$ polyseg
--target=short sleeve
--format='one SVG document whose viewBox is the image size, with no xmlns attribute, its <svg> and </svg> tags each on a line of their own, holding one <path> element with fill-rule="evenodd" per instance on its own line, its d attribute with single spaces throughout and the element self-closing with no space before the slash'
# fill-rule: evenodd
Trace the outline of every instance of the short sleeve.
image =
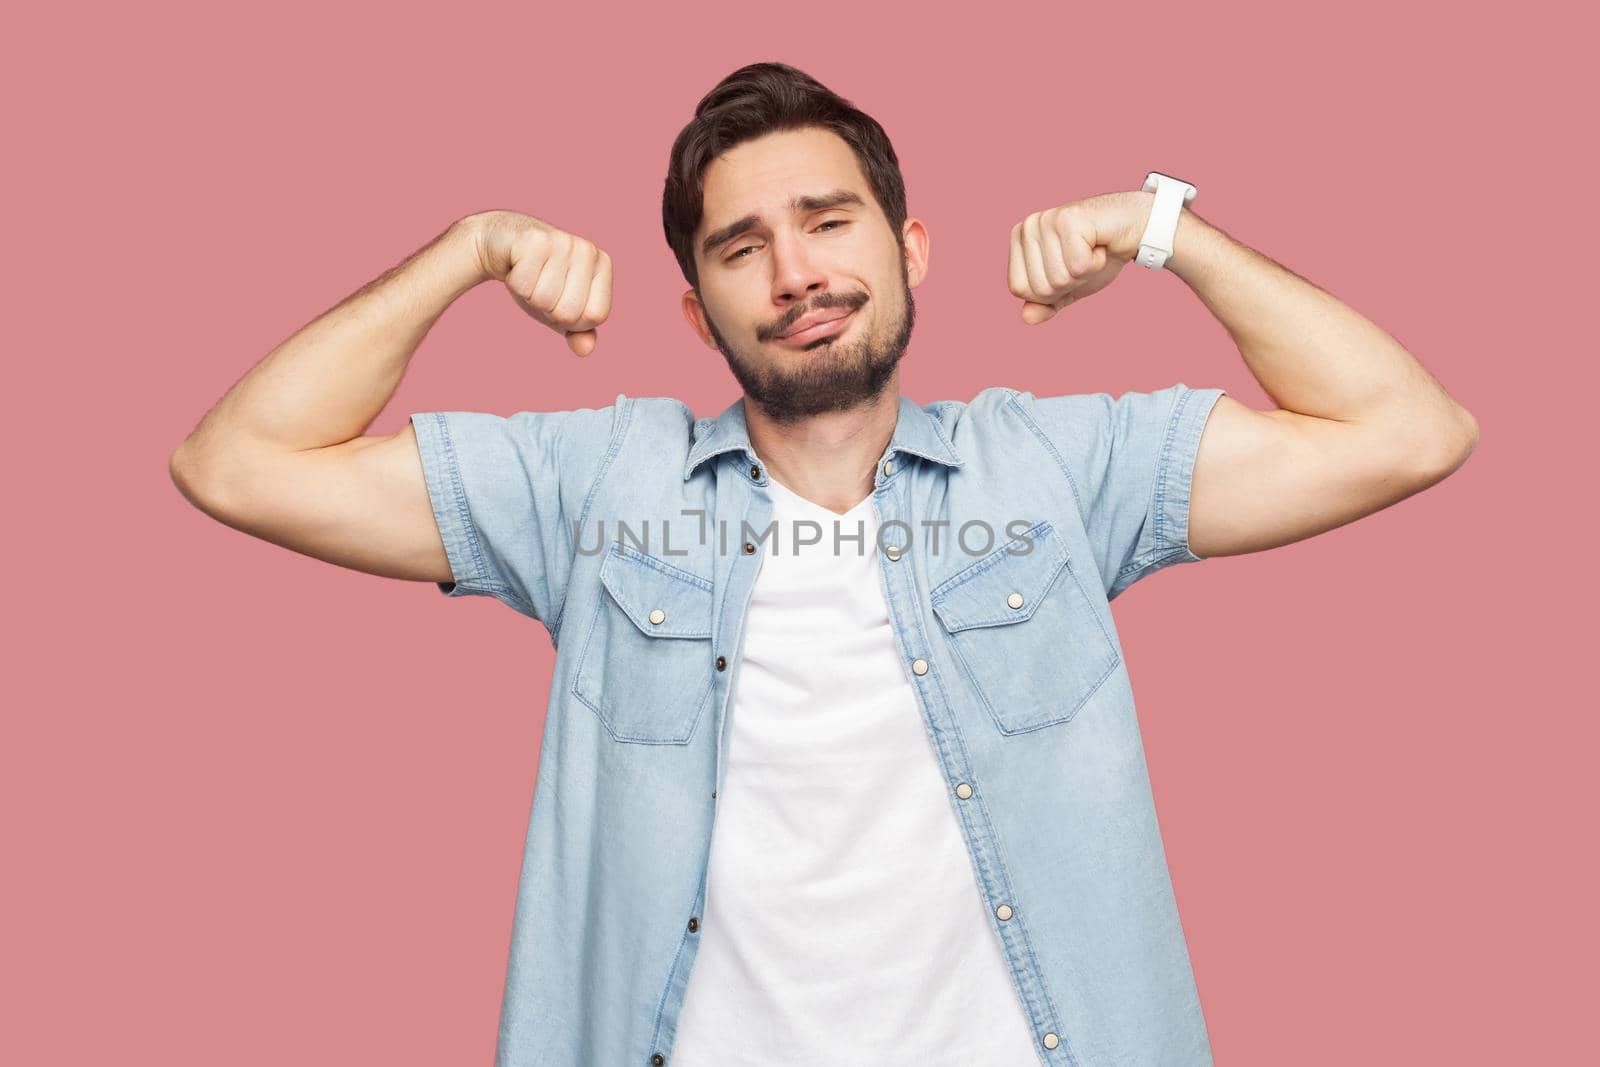
<svg viewBox="0 0 1600 1067">
<path fill-rule="evenodd" d="M 1115 397 L 1105 393 L 1037 397 L 1028 392 L 1017 397 L 1044 435 L 1070 479 L 1108 600 L 1112 599 L 1140 579 L 1169 565 L 1202 560 L 1189 547 L 1188 534 L 1192 481 L 1200 440 L 1213 405 L 1226 390 L 1219 388 L 1194 389 L 1180 383 L 1152 392 L 1129 391 Z"/>
<path fill-rule="evenodd" d="M 507 416 L 478 412 L 428 412 L 411 414 L 430 501 L 454 580 L 435 584 L 446 597 L 490 595 L 555 632 L 576 550 L 571 532 L 611 445 L 616 405 L 547 412 L 523 411 Z"/>
</svg>

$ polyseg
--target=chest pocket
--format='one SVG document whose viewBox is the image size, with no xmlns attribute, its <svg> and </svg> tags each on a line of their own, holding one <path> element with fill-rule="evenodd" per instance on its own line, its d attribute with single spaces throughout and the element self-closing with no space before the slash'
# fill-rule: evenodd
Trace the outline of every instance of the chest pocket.
<svg viewBox="0 0 1600 1067">
<path fill-rule="evenodd" d="M 1016 734 L 1068 721 L 1118 664 L 1119 656 L 1096 611 L 1078 581 L 1061 535 L 1047 522 L 1040 522 L 1028 531 L 946 579 L 931 592 L 931 607 L 950 639 L 956 659 L 1002 734 Z"/>
<path fill-rule="evenodd" d="M 583 642 L 573 693 L 594 711 L 616 741 L 681 745 L 689 740 L 712 688 L 713 584 L 621 542 L 613 542 L 598 571 L 604 589 Z"/>
</svg>

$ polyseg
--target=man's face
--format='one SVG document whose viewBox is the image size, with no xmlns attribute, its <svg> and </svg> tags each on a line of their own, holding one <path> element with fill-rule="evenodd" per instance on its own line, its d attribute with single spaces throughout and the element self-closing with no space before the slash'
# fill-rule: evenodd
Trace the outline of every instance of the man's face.
<svg viewBox="0 0 1600 1067">
<path fill-rule="evenodd" d="M 694 239 L 700 286 L 684 294 L 684 312 L 704 340 L 719 349 L 745 392 L 774 421 L 787 422 L 864 403 L 881 394 L 909 342 L 915 311 L 910 289 L 925 276 L 927 234 L 918 220 L 907 219 L 905 248 L 889 226 L 850 147 L 830 130 L 808 128 L 770 134 L 728 150 L 707 167 L 704 178 L 704 212 Z M 846 317 L 812 333 L 785 338 L 803 319 L 816 314 Z"/>
</svg>

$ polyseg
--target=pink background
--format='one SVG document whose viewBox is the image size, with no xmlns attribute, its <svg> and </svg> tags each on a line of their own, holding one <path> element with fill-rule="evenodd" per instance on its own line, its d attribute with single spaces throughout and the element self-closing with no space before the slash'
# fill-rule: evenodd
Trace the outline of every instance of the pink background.
<svg viewBox="0 0 1600 1067">
<path fill-rule="evenodd" d="M 1004 284 L 1008 229 L 1028 212 L 1138 183 L 1150 168 L 1195 181 L 1200 215 L 1335 294 L 1396 335 L 1480 421 L 1478 452 L 1446 482 L 1376 515 L 1296 545 L 1164 572 L 1117 601 L 1174 881 L 1219 1064 L 1593 1063 L 1594 858 L 1593 526 L 1594 246 L 1592 35 L 1545 4 L 1522 4 L 1502 23 L 1458 4 L 1447 16 L 1372 7 L 983 5 L 980 11 L 736 4 L 580 17 L 557 7 L 123 7 L 104 4 L 12 15 L 5 45 L 8 151 L 9 680 L 0 768 L 5 829 L 0 1061 L 19 1064 L 489 1063 L 553 653 L 543 628 L 489 599 L 448 602 L 429 586 L 347 571 L 239 534 L 195 511 L 168 481 L 167 454 L 247 368 L 298 328 L 471 211 L 514 207 L 596 240 L 615 260 L 615 308 L 587 362 L 484 284 L 444 314 L 371 433 L 393 432 L 412 411 L 554 409 L 608 403 L 615 393 L 676 396 L 712 415 L 738 395 L 732 376 L 679 317 L 683 281 L 661 235 L 659 200 L 668 148 L 701 94 L 742 63 L 779 58 L 804 68 L 881 120 L 894 140 L 932 256 L 901 386 L 920 403 L 1000 384 L 1046 393 L 1220 385 L 1254 407 L 1270 406 L 1222 329 L 1177 277 L 1129 268 L 1110 289 L 1032 329 Z"/>
</svg>

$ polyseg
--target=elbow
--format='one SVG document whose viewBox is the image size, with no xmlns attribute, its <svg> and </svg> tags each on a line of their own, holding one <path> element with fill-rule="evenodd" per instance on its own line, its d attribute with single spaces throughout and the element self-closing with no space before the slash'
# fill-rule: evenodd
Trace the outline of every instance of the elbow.
<svg viewBox="0 0 1600 1067">
<path fill-rule="evenodd" d="M 170 480 L 187 501 L 204 511 L 197 487 L 197 479 L 194 461 L 186 447 L 189 442 L 185 441 L 174 450 L 169 458 L 168 472 Z"/>
<path fill-rule="evenodd" d="M 189 476 L 190 462 L 185 449 L 187 440 L 178 446 L 170 455 L 168 469 L 169 477 L 176 488 L 188 495 L 186 488 Z"/>
<path fill-rule="evenodd" d="M 1463 459 L 1475 449 L 1479 438 L 1479 429 L 1477 421 L 1465 408 L 1460 408 L 1458 413 L 1462 424 L 1463 444 Z"/>
<path fill-rule="evenodd" d="M 1477 421 L 1472 414 L 1463 407 L 1457 406 L 1455 410 L 1455 425 L 1453 434 L 1447 435 L 1449 464 L 1451 471 L 1460 466 L 1476 448 L 1479 438 L 1479 429 Z"/>
<path fill-rule="evenodd" d="M 1479 437 L 1478 421 L 1465 408 L 1456 406 L 1448 423 L 1428 436 L 1426 447 L 1417 450 L 1418 458 L 1423 459 L 1424 474 L 1434 482 L 1462 466 L 1476 448 Z"/>
<path fill-rule="evenodd" d="M 189 503 L 204 513 L 215 517 L 219 510 L 215 502 L 215 493 L 210 487 L 214 480 L 205 475 L 203 462 L 195 453 L 191 442 L 187 439 L 170 454 L 168 469 L 169 477 L 173 484 Z"/>
</svg>

